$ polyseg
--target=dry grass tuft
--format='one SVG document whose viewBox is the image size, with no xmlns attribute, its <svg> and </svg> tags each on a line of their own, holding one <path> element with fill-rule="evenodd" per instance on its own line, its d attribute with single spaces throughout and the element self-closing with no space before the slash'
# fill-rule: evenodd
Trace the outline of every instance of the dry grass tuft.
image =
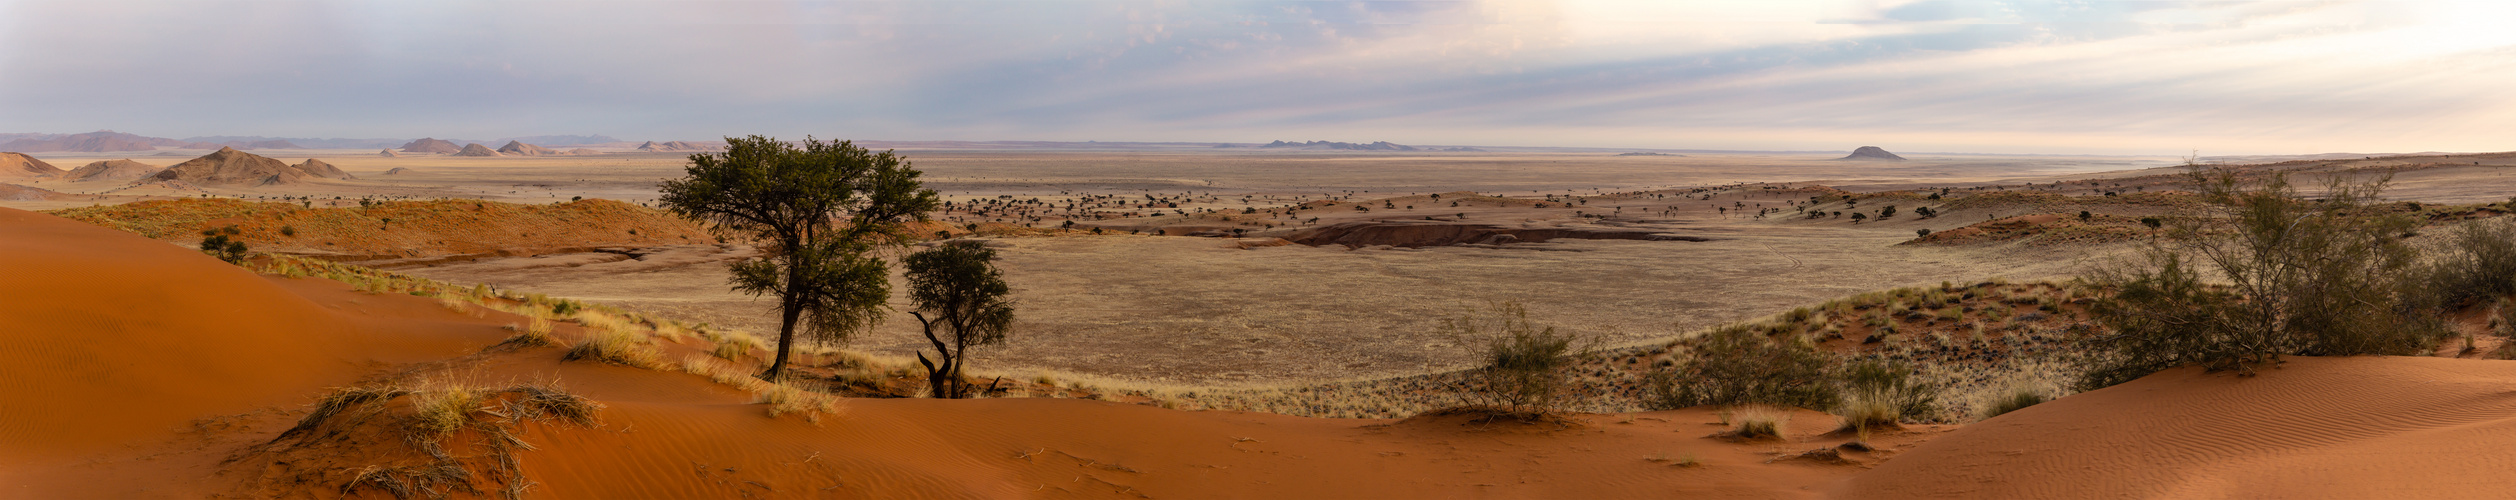
<svg viewBox="0 0 2516 500">
<path fill-rule="evenodd" d="M 564 361 L 587 360 L 640 368 L 654 368 L 659 366 L 660 354 L 651 346 L 645 344 L 641 338 L 629 332 L 607 329 L 595 329 L 583 340 L 574 345 L 563 357 Z"/>
<path fill-rule="evenodd" d="M 356 496 L 362 491 L 379 490 L 398 498 L 445 498 L 455 493 L 483 496 L 482 484 L 500 486 L 500 496 L 516 500 L 528 486 L 514 453 L 534 449 L 515 435 L 515 429 L 527 421 L 595 427 L 602 405 L 549 384 L 517 384 L 501 387 L 422 382 L 414 384 L 341 388 L 318 398 L 309 414 L 277 438 L 252 450 L 248 456 L 269 454 L 282 471 L 287 463 L 308 460 L 302 456 L 364 456 L 386 461 L 352 469 L 318 468 L 287 480 L 298 484 L 336 481 L 343 496 Z M 401 453 L 366 448 L 397 439 L 378 440 L 356 437 L 367 432 L 399 437 L 405 448 Z"/>
<path fill-rule="evenodd" d="M 1715 437 L 1741 441 L 1783 440 L 1792 416 L 1787 409 L 1758 406 L 1740 407 L 1733 411 L 1730 418 L 1731 428 Z"/>
</svg>

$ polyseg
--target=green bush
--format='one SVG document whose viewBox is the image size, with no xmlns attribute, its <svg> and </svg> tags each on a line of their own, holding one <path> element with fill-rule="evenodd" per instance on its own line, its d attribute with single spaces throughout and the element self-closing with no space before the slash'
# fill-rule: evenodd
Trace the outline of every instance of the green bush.
<svg viewBox="0 0 2516 500">
<path fill-rule="evenodd" d="M 2419 305 L 2422 276 L 2411 272 L 2419 254 L 2400 237 L 2418 225 L 2411 217 L 2368 209 L 2388 180 L 2362 182 L 2336 177 L 2327 184 L 2322 200 L 2300 198 L 2282 173 L 2258 183 L 2240 183 L 2234 171 L 2193 169 L 2190 174 L 2219 213 L 2181 222 L 2164 241 L 2153 242 L 2139 259 L 2093 272 L 2088 280 L 2110 291 L 2091 310 L 2111 331 L 2086 337 L 2093 351 L 2079 386 L 2083 390 L 2109 386 L 2172 367 L 2196 363 L 2212 370 L 2246 370 L 2284 355 L 2415 354 L 2432 346 L 2445 332 L 2437 316 Z"/>
<path fill-rule="evenodd" d="M 2458 308 L 2516 293 L 2516 222 L 2504 218 L 2468 222 L 2458 227 L 2441 249 L 2444 253 L 2423 269 L 2428 295 L 2423 299 L 2429 305 L 2442 308 Z"/>
<path fill-rule="evenodd" d="M 1834 408 L 1840 396 L 1827 375 L 1828 360 L 1812 346 L 1795 338 L 1776 341 L 1746 327 L 1726 327 L 1708 334 L 1693 348 L 1693 357 L 1674 371 L 1659 371 L 1649 375 L 1645 405 L 1653 409 L 1674 409 L 1705 405 L 1724 405 L 1761 404 L 1825 410 Z"/>
<path fill-rule="evenodd" d="M 1466 316 L 1445 321 L 1444 329 L 1463 345 L 1475 350 L 1482 364 L 1470 372 L 1469 383 L 1461 392 L 1471 405 L 1494 407 L 1516 413 L 1551 413 L 1560 411 L 1563 403 L 1563 387 L 1582 338 L 1576 334 L 1531 322 L 1524 306 L 1514 302 L 1497 303 L 1491 317 Z"/>
<path fill-rule="evenodd" d="M 1842 418 L 1844 429 L 1863 430 L 1890 427 L 1907 420 L 1930 417 L 1938 412 L 1938 386 L 1915 380 L 1915 369 L 1902 363 L 1872 360 L 1850 364 L 1838 371 L 1836 378 L 1841 381 L 1843 398 L 1835 413 Z"/>
</svg>

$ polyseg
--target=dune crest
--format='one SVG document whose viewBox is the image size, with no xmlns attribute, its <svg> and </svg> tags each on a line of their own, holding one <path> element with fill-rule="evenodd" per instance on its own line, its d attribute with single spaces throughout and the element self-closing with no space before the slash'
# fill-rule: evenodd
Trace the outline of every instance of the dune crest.
<svg viewBox="0 0 2516 500">
<path fill-rule="evenodd" d="M 2180 368 L 2110 388 L 2073 395 L 1974 424 L 1914 448 L 1847 483 L 1839 493 L 1847 498 L 2461 498 L 2505 496 L 2501 474 L 2516 464 L 2502 451 L 2516 444 L 2516 393 L 2510 393 L 2508 380 L 2516 379 L 2516 363 L 2419 357 L 2297 357 L 2253 377 Z"/>
</svg>

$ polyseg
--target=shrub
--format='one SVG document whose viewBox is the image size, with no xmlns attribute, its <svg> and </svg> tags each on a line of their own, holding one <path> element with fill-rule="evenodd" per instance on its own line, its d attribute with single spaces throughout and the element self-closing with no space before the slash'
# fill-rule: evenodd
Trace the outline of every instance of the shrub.
<svg viewBox="0 0 2516 500">
<path fill-rule="evenodd" d="M 2457 308 L 2516 293 L 2516 222 L 2504 218 L 2468 222 L 2458 227 L 2441 249 L 2444 253 L 2422 270 L 2427 284 L 2425 305 L 2442 308 Z"/>
<path fill-rule="evenodd" d="M 1842 381 L 1844 399 L 1836 411 L 1846 430 L 1866 431 L 1872 429 L 1893 427 L 1908 419 L 1925 418 L 1937 412 L 1938 386 L 1916 380 L 1914 369 L 1901 363 L 1881 361 L 1866 361 L 1848 365 L 1838 372 L 1837 378 Z"/>
<path fill-rule="evenodd" d="M 1444 321 L 1444 329 L 1463 346 L 1474 349 L 1481 362 L 1480 367 L 1470 371 L 1467 383 L 1460 392 L 1471 405 L 1489 406 L 1516 413 L 1548 413 L 1560 411 L 1563 386 L 1581 336 L 1552 327 L 1539 325 L 1528 319 L 1526 308 L 1514 301 L 1495 304 L 1491 317 L 1464 316 Z"/>
<path fill-rule="evenodd" d="M 2337 176 L 2328 183 L 2323 200 L 2301 199 L 2280 172 L 2260 183 L 2240 184 L 2234 171 L 2194 168 L 2189 174 L 2220 214 L 2181 222 L 2166 241 L 2152 242 L 2139 259 L 2091 272 L 2090 281 L 2114 292 L 2098 301 L 2091 310 L 2112 332 L 2083 337 L 2094 349 L 2079 385 L 2083 390 L 2108 386 L 2176 366 L 2199 363 L 2210 370 L 2245 370 L 2283 355 L 2413 354 L 2426 349 L 2445 333 L 2438 318 L 2417 306 L 2417 273 L 2408 272 L 2419 255 L 2399 237 L 2418 224 L 2407 216 L 2368 209 L 2387 181 L 2358 182 Z"/>
<path fill-rule="evenodd" d="M 205 231 L 206 236 L 199 246 L 200 250 L 205 253 L 228 263 L 241 265 L 244 261 L 248 254 L 248 246 L 241 241 L 230 239 L 229 234 L 221 234 L 214 231 Z"/>
<path fill-rule="evenodd" d="M 1812 346 L 1795 338 L 1775 341 L 1744 327 L 1725 327 L 1708 334 L 1693 348 L 1693 357 L 1675 371 L 1658 371 L 1651 374 L 1646 383 L 1646 406 L 1656 410 L 1673 409 L 1704 405 L 1724 405 L 1763 404 L 1824 410 L 1833 408 L 1840 397 L 1826 375 L 1827 359 Z"/>
<path fill-rule="evenodd" d="M 1932 232 L 1932 230 L 1925 228 L 1916 229 L 1916 232 L 1917 237 L 1925 237 L 1929 236 Z"/>
</svg>

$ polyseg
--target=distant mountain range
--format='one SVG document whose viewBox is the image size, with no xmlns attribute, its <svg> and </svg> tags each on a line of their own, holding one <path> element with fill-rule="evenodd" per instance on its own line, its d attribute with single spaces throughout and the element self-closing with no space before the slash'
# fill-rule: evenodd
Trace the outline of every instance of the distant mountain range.
<svg viewBox="0 0 2516 500">
<path fill-rule="evenodd" d="M 200 136 L 181 139 L 162 138 L 106 130 L 79 134 L 0 133 L 0 151 L 23 152 L 102 152 L 147 151 L 162 149 L 194 149 L 213 150 L 225 147 L 240 149 L 353 149 L 390 148 L 404 143 L 410 139 L 293 138 L 254 136 Z M 600 135 L 545 135 L 503 138 L 492 140 L 450 140 L 456 143 L 489 143 L 520 142 L 550 146 L 570 146 L 622 142 L 618 139 Z"/>
<path fill-rule="evenodd" d="M 1442 152 L 1480 152 L 1484 150 L 1468 147 L 1432 148 L 1421 148 L 1382 141 L 1378 141 L 1366 144 L 1326 141 L 1313 141 L 1297 143 L 1278 140 L 1256 147 L 1274 149 L 1339 150 L 1370 151 L 1419 151 Z M 1216 147 L 1236 147 L 1228 144 Z"/>
</svg>

